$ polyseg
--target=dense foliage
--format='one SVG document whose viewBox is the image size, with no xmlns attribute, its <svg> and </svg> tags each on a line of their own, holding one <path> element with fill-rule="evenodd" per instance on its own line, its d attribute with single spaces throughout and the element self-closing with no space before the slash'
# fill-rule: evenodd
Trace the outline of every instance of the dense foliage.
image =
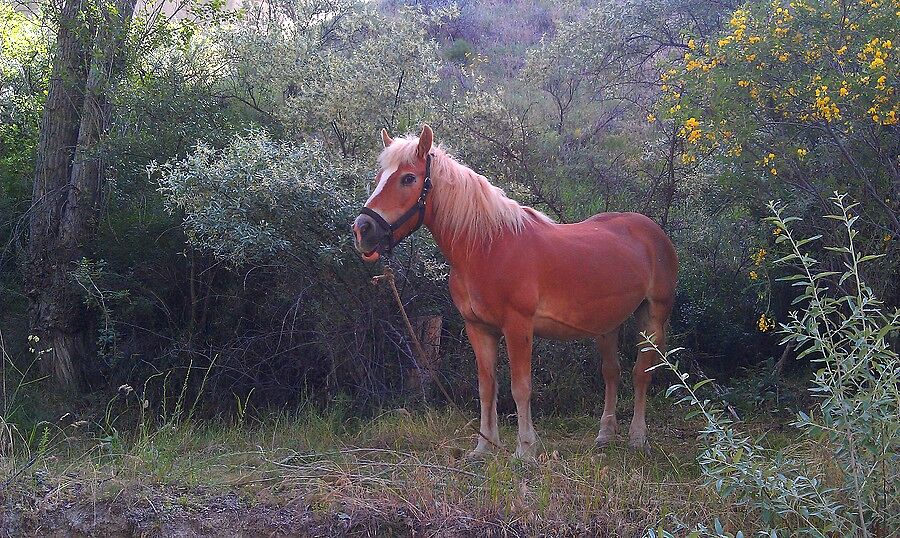
<svg viewBox="0 0 900 538">
<path fill-rule="evenodd" d="M 380 127 L 400 134 L 427 120 L 453 153 L 517 197 L 565 223 L 610 210 L 641 211 L 660 221 L 676 242 L 683 263 L 672 332 L 705 371 L 727 377 L 744 367 L 771 364 L 783 354 L 770 328 L 786 318 L 791 293 L 770 261 L 776 234 L 759 220 L 769 199 L 778 198 L 804 217 L 804 230 L 832 236 L 841 229 L 819 216 L 833 188 L 849 192 L 868 209 L 858 225 L 866 249 L 887 255 L 868 269 L 867 280 L 890 306 L 897 305 L 897 130 L 896 56 L 890 34 L 898 19 L 892 2 L 752 3 L 745 6 L 695 0 L 587 4 L 528 1 L 450 4 L 341 2 L 270 2 L 228 12 L 219 5 L 189 5 L 180 17 L 170 18 L 153 6 L 137 12 L 127 29 L 121 75 L 110 93 L 109 126 L 98 146 L 107 164 L 96 232 L 71 267 L 71 283 L 90 311 L 91 360 L 84 367 L 91 388 L 136 381 L 154 372 L 217 364 L 211 383 L 258 403 L 290 401 L 302 393 L 326 398 L 345 391 L 355 401 L 373 403 L 402 397 L 404 372 L 416 366 L 389 297 L 367 284 L 375 269 L 363 265 L 350 247 L 347 227 L 374 174 Z M 0 175 L 4 344 L 25 361 L 28 333 L 22 263 L 41 108 L 46 96 L 58 14 L 51 10 L 26 16 L 3 3 Z M 441 373 L 461 402 L 474 395 L 470 352 L 446 291 L 446 270 L 429 237 L 419 234 L 400 249 L 404 296 L 414 314 L 441 314 L 445 320 Z M 537 347 L 535 394 L 546 413 L 560 405 L 593 410 L 599 385 L 593 356 L 583 344 L 540 343 Z M 631 355 L 633 335 L 625 335 L 622 352 Z"/>
<path fill-rule="evenodd" d="M 297 403 L 331 403 L 343 419 L 437 395 L 410 390 L 409 373 L 419 368 L 390 293 L 370 285 L 380 268 L 363 264 L 352 246 L 348 227 L 372 187 L 382 128 L 401 135 L 429 122 L 439 143 L 514 197 L 564 223 L 605 211 L 639 211 L 658 221 L 675 242 L 681 266 L 670 340 L 682 350 L 680 365 L 663 352 L 664 364 L 679 377 L 674 388 L 703 420 L 698 468 L 707 486 L 767 534 L 884 536 L 898 528 L 898 313 L 900 302 L 900 73 L 898 54 L 899 0 L 637 0 L 565 1 L 259 0 L 230 11 L 223 2 L 135 3 L 130 0 L 73 0 L 25 3 L 0 0 L 0 381 L 0 456 L 37 457 L 83 423 L 58 420 L 56 397 L 82 403 L 114 392 L 100 423 L 99 453 L 116 458 L 124 441 L 118 425 L 137 414 L 138 444 L 159 460 L 155 443 L 195 418 L 225 413 L 242 425 L 250 413 Z M 410 237 L 396 252 L 399 291 L 411 316 L 443 320 L 437 371 L 455 404 L 474 407 L 477 396 L 472 352 L 447 290 L 447 265 L 425 231 Z M 596 414 L 602 400 L 596 354 L 589 343 L 537 341 L 534 354 L 534 399 L 537 412 Z M 734 410 L 791 414 L 804 441 L 775 449 L 733 423 Z M 657 531 L 729 536 L 719 520 L 697 529 L 672 514 Z M 619 347 L 630 359 L 640 338 L 628 325 Z M 34 304 L 62 297 L 70 303 L 44 317 Z M 55 292 L 43 297 L 34 275 L 46 274 Z M 508 387 L 500 388 L 500 413 L 513 410 Z M 46 165 L 53 148 L 63 159 L 62 174 Z M 688 384 L 685 369 L 717 377 Z M 53 119 L 64 106 L 73 106 L 67 122 Z M 785 373 L 806 389 L 788 391 Z M 122 400 L 136 407 L 113 418 Z M 590 456 L 590 472 L 607 470 Z M 54 367 L 63 354 L 70 373 Z M 67 239 L 65 254 L 50 246 Z M 75 341 L 67 355 L 55 347 Z"/>
<path fill-rule="evenodd" d="M 900 233 L 900 173 L 897 161 L 900 144 L 897 129 L 900 101 L 896 93 L 898 66 L 894 45 L 898 21 L 897 2 L 807 2 L 799 0 L 786 5 L 780 2 L 753 4 L 734 11 L 723 32 L 708 39 L 690 38 L 682 63 L 662 74 L 666 116 L 674 117 L 686 146 L 683 161 L 714 160 L 724 165 L 719 178 L 731 191 L 743 194 L 748 205 L 756 210 L 769 199 L 790 200 L 808 219 L 809 230 L 832 235 L 841 232 L 834 223 L 813 216 L 827 211 L 832 191 L 847 192 L 867 208 L 858 226 L 862 233 L 861 240 L 867 251 L 888 254 L 877 266 L 869 268 L 873 284 L 891 304 L 897 304 L 900 261 L 895 239 Z"/>
</svg>

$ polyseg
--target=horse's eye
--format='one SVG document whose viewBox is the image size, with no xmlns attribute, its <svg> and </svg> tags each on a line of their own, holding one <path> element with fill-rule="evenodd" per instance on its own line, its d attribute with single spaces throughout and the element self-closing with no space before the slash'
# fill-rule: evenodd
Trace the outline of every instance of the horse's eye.
<svg viewBox="0 0 900 538">
<path fill-rule="evenodd" d="M 416 180 L 416 176 L 412 174 L 405 174 L 401 179 L 402 184 L 404 185 L 408 185 L 414 183 Z"/>
</svg>

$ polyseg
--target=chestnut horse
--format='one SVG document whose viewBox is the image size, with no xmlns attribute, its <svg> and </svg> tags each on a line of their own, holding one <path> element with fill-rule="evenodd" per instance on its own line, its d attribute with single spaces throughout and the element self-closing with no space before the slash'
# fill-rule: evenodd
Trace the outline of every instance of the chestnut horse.
<svg viewBox="0 0 900 538">
<path fill-rule="evenodd" d="M 533 336 L 560 339 L 594 338 L 600 351 L 605 389 L 604 409 L 596 442 L 599 447 L 617 436 L 616 404 L 620 367 L 617 350 L 618 331 L 627 318 L 638 311 L 642 330 L 653 335 L 656 345 L 664 349 L 666 324 L 672 309 L 678 262 L 674 247 L 662 229 L 648 217 L 635 213 L 603 213 L 576 224 L 558 224 L 537 210 L 519 204 L 482 176 L 456 161 L 440 147 L 433 146 L 433 132 L 426 124 L 419 137 L 392 138 L 382 129 L 383 145 L 375 188 L 352 227 L 356 247 L 366 261 L 374 261 L 423 224 L 430 230 L 451 267 L 449 284 L 453 302 L 464 319 L 466 331 L 476 356 L 481 409 L 480 436 L 472 456 L 480 456 L 501 444 L 498 431 L 496 366 L 500 336 L 505 337 L 510 364 L 512 394 L 517 408 L 518 430 L 517 456 L 534 456 L 538 444 L 531 414 Z M 631 446 L 647 450 L 646 399 L 656 352 L 640 351 L 634 369 L 634 412 L 629 434 Z"/>
</svg>

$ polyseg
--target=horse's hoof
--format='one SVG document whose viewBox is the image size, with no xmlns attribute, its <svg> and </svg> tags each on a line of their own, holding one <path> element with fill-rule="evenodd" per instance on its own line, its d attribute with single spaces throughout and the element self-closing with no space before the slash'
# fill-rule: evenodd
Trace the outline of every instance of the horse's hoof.
<svg viewBox="0 0 900 538">
<path fill-rule="evenodd" d="M 514 454 L 515 458 L 523 460 L 528 460 L 532 461 L 535 460 L 538 452 L 538 445 L 537 441 L 536 441 L 527 445 L 519 444 Z"/>
<path fill-rule="evenodd" d="M 465 460 L 475 462 L 482 461 L 491 456 L 493 452 L 491 448 L 479 446 L 465 456 Z"/>
<path fill-rule="evenodd" d="M 611 442 L 616 438 L 616 433 L 612 432 L 601 431 L 598 435 L 595 440 L 595 444 L 597 448 L 603 448 Z"/>
<path fill-rule="evenodd" d="M 629 446 L 634 449 L 646 455 L 650 455 L 650 445 L 646 438 L 632 438 L 629 442 Z"/>
</svg>

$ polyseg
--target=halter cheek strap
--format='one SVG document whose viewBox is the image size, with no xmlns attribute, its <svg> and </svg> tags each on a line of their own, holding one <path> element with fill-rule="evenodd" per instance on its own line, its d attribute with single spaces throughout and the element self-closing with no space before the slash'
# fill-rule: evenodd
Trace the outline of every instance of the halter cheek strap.
<svg viewBox="0 0 900 538">
<path fill-rule="evenodd" d="M 389 223 L 377 212 L 367 207 L 361 208 L 360 213 L 368 216 L 375 220 L 384 233 L 376 245 L 375 250 L 389 258 L 393 248 L 407 237 L 419 229 L 423 223 L 426 209 L 427 196 L 432 187 L 431 174 L 431 167 L 432 155 L 428 154 L 426 158 L 426 169 L 420 194 L 415 204 L 393 223 Z M 394 241 L 393 233 L 403 226 L 412 216 L 417 216 L 416 225 L 407 233 Z"/>
</svg>

